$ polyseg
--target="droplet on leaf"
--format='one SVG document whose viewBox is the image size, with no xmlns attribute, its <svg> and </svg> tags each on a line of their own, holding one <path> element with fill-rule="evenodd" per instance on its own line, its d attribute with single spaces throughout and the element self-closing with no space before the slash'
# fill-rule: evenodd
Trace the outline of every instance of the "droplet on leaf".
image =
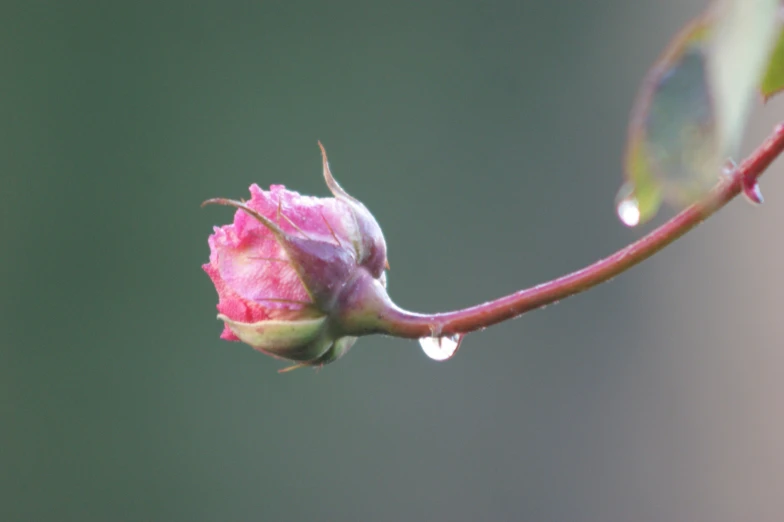
<svg viewBox="0 0 784 522">
<path fill-rule="evenodd" d="M 640 214 L 639 205 L 635 197 L 629 197 L 620 200 L 617 205 L 617 212 L 618 216 L 623 223 L 629 227 L 633 227 L 639 224 L 640 220 Z"/>
<path fill-rule="evenodd" d="M 458 349 L 464 336 L 463 334 L 456 334 L 449 336 L 419 338 L 420 345 L 426 355 L 430 358 L 437 361 L 443 361 L 452 357 Z"/>
<path fill-rule="evenodd" d="M 651 184 L 646 187 L 650 190 L 637 191 L 632 183 L 626 182 L 619 190 L 616 197 L 616 214 L 625 226 L 633 227 L 645 221 L 657 211 L 660 205 L 661 197 L 656 185 Z"/>
</svg>

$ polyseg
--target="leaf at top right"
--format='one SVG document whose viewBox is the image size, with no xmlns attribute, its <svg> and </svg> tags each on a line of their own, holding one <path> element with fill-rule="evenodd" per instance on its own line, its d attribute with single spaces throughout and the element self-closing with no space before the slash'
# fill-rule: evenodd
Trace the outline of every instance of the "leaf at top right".
<svg viewBox="0 0 784 522">
<path fill-rule="evenodd" d="M 784 28 L 780 27 L 776 42 L 769 59 L 764 76 L 760 85 L 760 90 L 765 100 L 766 101 L 783 90 L 784 90 Z M 784 11 L 780 10 L 778 15 L 780 22 L 784 17 Z"/>
<path fill-rule="evenodd" d="M 724 164 L 737 156 L 755 92 L 761 81 L 781 28 L 779 17 L 780 0 L 714 0 L 708 10 L 689 24 L 675 37 L 662 56 L 650 70 L 640 89 L 630 123 L 625 162 L 626 181 L 618 194 L 617 213 L 625 224 L 632 226 L 650 219 L 663 200 L 678 209 L 695 202 L 719 182 Z"/>
</svg>

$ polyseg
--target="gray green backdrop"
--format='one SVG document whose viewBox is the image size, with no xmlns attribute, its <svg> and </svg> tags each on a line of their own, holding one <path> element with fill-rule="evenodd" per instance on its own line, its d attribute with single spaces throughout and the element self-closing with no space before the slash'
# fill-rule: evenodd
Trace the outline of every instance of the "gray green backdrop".
<svg viewBox="0 0 784 522">
<path fill-rule="evenodd" d="M 0 7 L 0 521 L 306 521 L 676 521 L 779 521 L 784 513 L 784 339 L 781 225 L 784 214 L 784 173 L 777 163 L 762 183 L 768 203 L 757 210 L 739 201 L 653 260 L 589 293 L 468 337 L 455 360 L 430 362 L 413 342 L 379 337 L 362 339 L 347 357 L 328 368 L 277 375 L 282 364 L 241 345 L 218 340 L 214 289 L 201 270 L 212 226 L 232 219 L 229 209 L 198 207 L 209 196 L 246 197 L 248 184 L 281 183 L 307 194 L 325 195 L 316 140 L 323 140 L 340 183 L 369 206 L 384 229 L 390 251 L 390 295 L 404 307 L 431 312 L 474 304 L 579 268 L 634 240 L 645 231 L 624 229 L 613 214 L 628 114 L 641 77 L 677 28 L 706 5 L 701 0 L 629 1 L 620 0 L 393 2 L 118 2 L 5 0 Z M 784 104 L 776 100 L 755 114 L 746 149 L 759 141 L 783 113 Z"/>
</svg>

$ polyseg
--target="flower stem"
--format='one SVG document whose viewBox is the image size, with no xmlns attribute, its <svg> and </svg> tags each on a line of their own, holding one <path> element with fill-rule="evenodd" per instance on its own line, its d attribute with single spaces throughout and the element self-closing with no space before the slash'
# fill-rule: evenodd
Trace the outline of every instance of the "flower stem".
<svg viewBox="0 0 784 522">
<path fill-rule="evenodd" d="M 455 311 L 428 315 L 409 312 L 393 306 L 379 314 L 378 332 L 398 337 L 416 338 L 467 333 L 485 328 L 584 291 L 609 280 L 652 256 L 698 225 L 733 199 L 747 187 L 754 186 L 759 177 L 784 150 L 784 124 L 779 124 L 766 140 L 740 165 L 699 201 L 693 204 L 649 234 L 609 256 L 586 267 L 558 278 L 486 303 Z"/>
</svg>

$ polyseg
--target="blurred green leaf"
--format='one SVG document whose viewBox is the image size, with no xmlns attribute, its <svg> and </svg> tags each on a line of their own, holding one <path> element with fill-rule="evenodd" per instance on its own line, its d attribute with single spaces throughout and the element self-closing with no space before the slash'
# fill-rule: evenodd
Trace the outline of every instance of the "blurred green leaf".
<svg viewBox="0 0 784 522">
<path fill-rule="evenodd" d="M 778 35 L 780 0 L 718 0 L 713 7 L 711 15 L 715 20 L 715 30 L 711 48 L 710 86 L 716 103 L 718 126 L 723 163 L 726 157 L 735 157 L 739 152 L 742 137 L 756 90 L 759 85 Z"/>
<path fill-rule="evenodd" d="M 707 56 L 710 28 L 704 18 L 698 18 L 680 32 L 648 73 L 640 89 L 630 123 L 625 164 L 626 182 L 618 197 L 619 210 L 628 208 L 621 205 L 635 204 L 639 212 L 639 222 L 645 222 L 656 214 L 663 199 L 680 204 L 688 201 L 706 185 L 703 174 L 707 170 L 703 163 L 706 157 L 715 157 L 716 137 L 714 111 L 707 84 Z M 625 223 L 632 225 L 636 222 L 621 216 Z"/>
<path fill-rule="evenodd" d="M 714 3 L 708 11 L 691 22 L 677 35 L 647 75 L 640 89 L 630 122 L 625 163 L 626 182 L 618 193 L 618 214 L 626 224 L 632 225 L 653 218 L 663 200 L 679 208 L 691 203 L 711 189 L 718 180 L 726 159 L 737 156 L 753 96 L 776 38 L 778 25 L 776 14 L 779 7 L 778 0 L 722 0 Z M 629 219 L 629 205 L 636 205 L 639 220 Z"/>
<path fill-rule="evenodd" d="M 780 92 L 784 87 L 784 31 L 780 26 L 778 38 L 775 45 L 768 62 L 765 74 L 761 83 L 760 89 L 765 100 Z"/>
</svg>

